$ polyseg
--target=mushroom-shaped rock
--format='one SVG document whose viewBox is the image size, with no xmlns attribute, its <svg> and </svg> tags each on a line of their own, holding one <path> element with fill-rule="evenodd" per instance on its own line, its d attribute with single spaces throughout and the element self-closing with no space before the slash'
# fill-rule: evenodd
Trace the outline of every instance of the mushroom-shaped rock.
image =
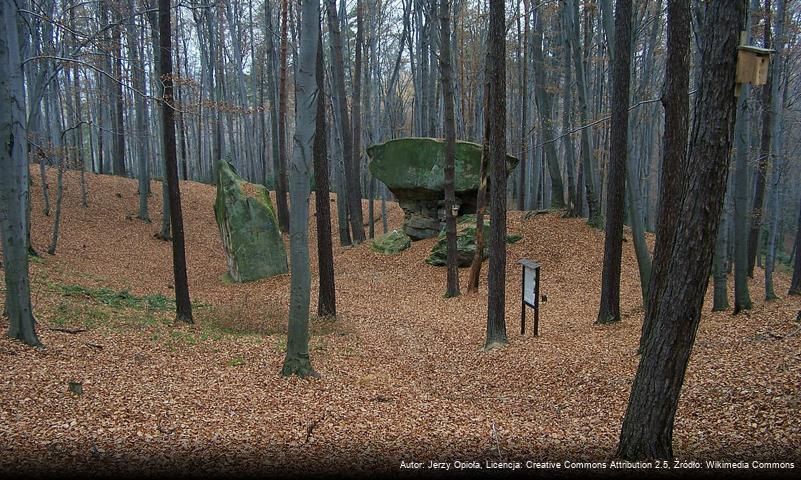
<svg viewBox="0 0 801 480">
<path fill-rule="evenodd" d="M 445 143 L 443 139 L 425 138 L 402 138 L 388 141 L 382 144 L 375 144 L 367 148 L 367 152 L 371 159 L 369 166 L 371 173 L 388 187 L 397 198 L 400 206 L 405 212 L 404 231 L 414 240 L 437 236 L 444 224 L 444 189 Z M 476 198 L 480 177 L 481 145 L 463 141 L 457 141 L 455 151 L 455 187 L 456 201 L 459 206 L 459 215 L 476 212 Z M 509 173 L 517 165 L 518 159 L 507 154 L 507 165 Z"/>
<path fill-rule="evenodd" d="M 260 185 L 250 184 L 238 176 L 233 166 L 228 162 L 222 161 L 217 164 L 217 193 L 214 210 L 227 260 L 229 277 L 236 282 L 245 282 L 286 273 L 288 269 L 285 248 L 278 226 L 275 213 L 267 189 Z"/>
</svg>

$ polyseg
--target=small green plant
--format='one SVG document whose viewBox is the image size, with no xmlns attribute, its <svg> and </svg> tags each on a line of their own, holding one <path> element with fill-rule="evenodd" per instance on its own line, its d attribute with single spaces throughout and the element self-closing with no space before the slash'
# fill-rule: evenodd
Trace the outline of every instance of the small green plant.
<svg viewBox="0 0 801 480">
<path fill-rule="evenodd" d="M 127 289 L 116 291 L 107 287 L 95 288 L 89 288 L 79 285 L 60 285 L 61 293 L 68 297 L 78 297 L 89 298 L 115 309 L 126 308 L 145 308 L 158 311 L 164 311 L 174 308 L 174 300 L 168 298 L 160 294 L 145 295 L 140 297 L 133 294 Z"/>
<path fill-rule="evenodd" d="M 235 357 L 227 362 L 228 367 L 239 366 L 246 364 L 244 358 L 240 357 Z"/>
<path fill-rule="evenodd" d="M 278 336 L 275 336 L 274 345 L 276 350 L 280 352 L 285 352 L 287 346 L 286 341 L 286 337 L 282 335 Z"/>
</svg>

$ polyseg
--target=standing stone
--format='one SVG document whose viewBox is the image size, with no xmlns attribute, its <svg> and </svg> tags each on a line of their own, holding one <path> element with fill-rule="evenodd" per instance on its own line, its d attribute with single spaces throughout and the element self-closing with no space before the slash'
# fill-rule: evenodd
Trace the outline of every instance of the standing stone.
<svg viewBox="0 0 801 480">
<path fill-rule="evenodd" d="M 276 215 L 269 196 L 269 191 L 261 185 L 249 184 L 238 176 L 233 166 L 228 162 L 222 161 L 218 163 L 217 194 L 214 207 L 216 220 L 227 258 L 228 274 L 234 282 L 245 282 L 286 273 L 288 269 L 285 247 L 277 224 Z"/>
</svg>

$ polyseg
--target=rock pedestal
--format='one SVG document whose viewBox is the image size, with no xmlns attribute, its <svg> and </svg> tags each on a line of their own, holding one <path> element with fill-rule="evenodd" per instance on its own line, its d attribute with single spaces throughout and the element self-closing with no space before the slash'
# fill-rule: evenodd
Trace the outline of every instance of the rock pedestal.
<svg viewBox="0 0 801 480">
<path fill-rule="evenodd" d="M 214 207 L 216 221 L 219 229 L 227 260 L 229 277 L 236 282 L 245 282 L 282 274 L 288 271 L 287 259 L 284 245 L 278 226 L 275 213 L 267 189 L 261 185 L 249 184 L 236 174 L 234 167 L 228 162 L 223 161 L 217 164 L 217 194 Z"/>
<path fill-rule="evenodd" d="M 445 144 L 443 140 L 430 138 L 402 138 L 367 147 L 367 152 L 371 159 L 369 166 L 371 173 L 388 187 L 396 197 L 405 214 L 404 231 L 413 240 L 417 240 L 437 236 L 444 225 L 444 186 Z M 472 142 L 457 141 L 455 152 L 455 188 L 456 200 L 459 205 L 459 215 L 475 213 L 480 174 L 481 146 Z M 507 154 L 507 165 L 509 172 L 517 165 L 518 159 Z"/>
</svg>

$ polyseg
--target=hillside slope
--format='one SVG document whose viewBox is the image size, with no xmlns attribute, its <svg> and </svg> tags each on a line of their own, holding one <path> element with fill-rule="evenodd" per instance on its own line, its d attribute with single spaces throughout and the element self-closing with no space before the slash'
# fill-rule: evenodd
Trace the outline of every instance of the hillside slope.
<svg viewBox="0 0 801 480">
<path fill-rule="evenodd" d="M 184 468 L 205 472 L 272 467 L 308 472 L 332 469 L 396 472 L 401 461 L 498 460 L 498 450 L 505 460 L 608 460 L 613 454 L 637 360 L 636 350 L 643 315 L 632 241 L 625 242 L 622 281 L 623 322 L 612 326 L 594 326 L 600 289 L 604 233 L 554 212 L 525 219 L 522 212 L 509 212 L 508 229 L 524 238 L 508 248 L 506 310 L 510 347 L 486 353 L 481 349 L 486 326 L 486 283 L 477 294 L 445 300 L 445 270 L 423 263 L 435 239 L 422 240 L 397 256 L 384 257 L 365 244 L 350 248 L 338 247 L 336 218 L 333 225 L 338 321 L 312 320 L 311 359 L 322 378 L 314 382 L 281 378 L 290 282 L 288 274 L 247 284 L 222 283 L 225 261 L 212 208 L 214 187 L 191 182 L 182 182 L 190 289 L 199 325 L 171 325 L 169 309 L 113 308 L 89 294 L 71 295 L 76 285 L 96 294 L 102 287 L 133 296 L 172 296 L 171 245 L 154 237 L 160 223 L 160 194 L 150 199 L 151 225 L 138 220 L 135 180 L 89 174 L 90 208 L 81 207 L 77 173 L 65 175 L 64 213 L 58 251 L 32 263 L 34 305 L 45 350 L 36 352 L 4 337 L 0 342 L 0 446 L 0 471 L 25 466 L 42 471 L 59 466 L 130 473 L 140 471 L 142 459 L 150 459 L 149 470 Z M 756 309 L 739 316 L 705 310 L 682 395 L 675 430 L 675 454 L 682 459 L 801 459 L 801 369 L 798 359 L 801 335 L 777 339 L 792 330 L 801 299 L 792 298 L 764 304 L 760 269 L 751 286 Z M 521 257 L 542 263 L 541 336 L 519 335 Z M 41 253 L 49 242 L 52 218 L 43 216 L 40 178 L 34 175 L 32 240 Z M 312 260 L 312 310 L 317 303 L 314 217 L 310 221 Z M 401 227 L 402 213 L 396 204 L 388 204 L 390 229 Z M 69 381 L 83 382 L 83 396 L 66 393 Z M 65 325 L 87 328 L 76 335 L 49 329 Z M 777 292 L 787 292 L 788 278 L 776 277 Z M 463 289 L 469 272 L 464 268 L 459 274 Z M 49 172 L 52 191 L 55 171 Z"/>
</svg>

